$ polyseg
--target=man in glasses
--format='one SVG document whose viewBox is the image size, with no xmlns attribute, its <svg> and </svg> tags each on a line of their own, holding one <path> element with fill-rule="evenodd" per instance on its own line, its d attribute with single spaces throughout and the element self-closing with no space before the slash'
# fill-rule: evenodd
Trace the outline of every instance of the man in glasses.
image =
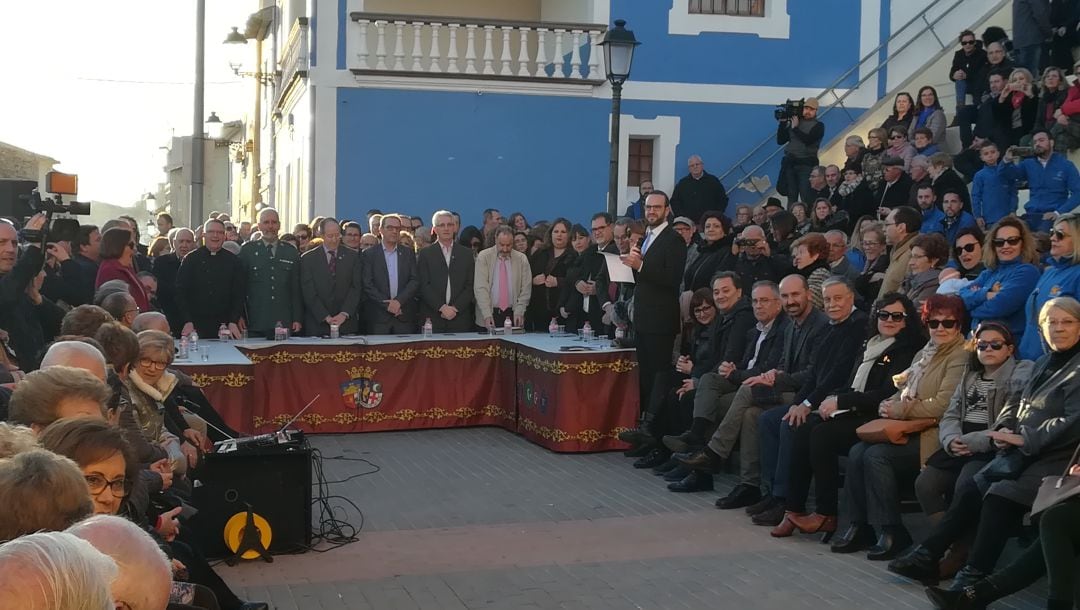
<svg viewBox="0 0 1080 610">
<path fill-rule="evenodd" d="M 910 257 L 910 241 L 919 234 L 922 224 L 922 214 L 909 206 L 900 206 L 889 213 L 884 224 L 886 242 L 891 248 L 889 255 L 890 262 L 878 294 L 882 295 L 898 290 L 909 270 L 908 265 Z"/>
<path fill-rule="evenodd" d="M 743 229 L 736 240 L 733 250 L 738 255 L 725 257 L 720 264 L 718 271 L 734 271 L 740 276 L 742 284 L 751 286 L 756 282 L 765 280 L 777 282 L 792 270 L 790 258 L 782 255 L 773 255 L 763 229 L 755 224 Z"/>
<path fill-rule="evenodd" d="M 1062 154 L 1054 152 L 1054 141 L 1047 131 L 1039 130 L 1033 135 L 1032 142 L 1034 156 L 1017 160 L 1011 146 L 1005 153 L 1004 160 L 1007 165 L 1001 170 L 1005 177 L 1012 180 L 1027 180 L 1031 196 L 1025 207 L 1023 218 L 1033 232 L 1048 231 L 1058 217 L 1075 209 L 1080 203 L 1080 173 L 1075 165 Z"/>
<path fill-rule="evenodd" d="M 960 121 L 964 110 L 969 104 L 967 98 L 969 91 L 978 94 L 975 82 L 980 75 L 987 61 L 986 53 L 978 42 L 975 34 L 969 30 L 964 30 L 959 37 L 960 49 L 954 53 L 949 73 L 950 80 L 954 82 L 956 97 L 956 121 Z"/>
<path fill-rule="evenodd" d="M 205 221 L 203 228 L 204 245 L 185 257 L 177 274 L 176 285 L 176 300 L 183 326 L 181 330 L 182 337 L 196 331 L 201 338 L 217 338 L 220 325 L 225 323 L 233 339 L 241 338 L 238 323 L 243 313 L 245 292 L 242 264 L 238 257 L 222 247 L 225 241 L 226 231 L 225 223 L 217 219 Z"/>
</svg>

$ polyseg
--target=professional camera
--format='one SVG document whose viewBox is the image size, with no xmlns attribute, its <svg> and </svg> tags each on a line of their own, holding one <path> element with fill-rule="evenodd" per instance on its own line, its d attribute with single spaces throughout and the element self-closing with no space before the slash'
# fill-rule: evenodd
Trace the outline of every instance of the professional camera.
<svg viewBox="0 0 1080 610">
<path fill-rule="evenodd" d="M 735 245 L 741 248 L 750 247 L 754 247 L 762 240 L 753 238 L 739 238 L 735 240 Z"/>
<path fill-rule="evenodd" d="M 80 224 L 75 218 L 53 218 L 53 214 L 89 215 L 91 210 L 90 203 L 73 201 L 63 202 L 63 195 L 74 197 L 77 193 L 78 175 L 50 171 L 46 176 L 46 191 L 54 196 L 43 198 L 36 188 L 27 195 L 19 196 L 26 202 L 30 215 L 44 213 L 48 220 L 42 231 L 23 230 L 23 238 L 29 242 L 45 242 L 72 241 L 76 238 Z"/>
<path fill-rule="evenodd" d="M 783 104 L 776 106 L 774 110 L 774 117 L 779 121 L 789 121 L 794 117 L 800 117 L 802 113 L 805 103 L 805 99 L 788 100 Z"/>
</svg>

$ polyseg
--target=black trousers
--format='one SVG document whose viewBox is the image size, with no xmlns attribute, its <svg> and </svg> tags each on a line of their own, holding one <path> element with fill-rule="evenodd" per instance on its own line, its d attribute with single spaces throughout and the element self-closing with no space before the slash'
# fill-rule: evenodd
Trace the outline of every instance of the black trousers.
<svg viewBox="0 0 1080 610">
<path fill-rule="evenodd" d="M 1042 551 L 1048 576 L 1049 600 L 1073 600 L 1075 595 L 1073 581 L 1077 574 L 1077 556 L 1080 551 L 1080 500 L 1073 498 L 1047 509 L 1042 515 L 1040 522 L 1040 539 Z"/>
<path fill-rule="evenodd" d="M 948 510 L 922 545 L 936 557 L 942 557 L 951 544 L 963 538 L 974 529 L 975 535 L 967 565 L 985 573 L 991 573 L 1008 540 L 1022 523 L 1023 515 L 1028 511 L 1029 507 L 990 493 L 984 498 L 973 480 L 962 485 Z"/>
<path fill-rule="evenodd" d="M 638 332 L 636 338 L 636 353 L 638 362 L 639 378 L 639 400 L 643 413 L 648 413 L 652 405 L 654 409 L 665 403 L 660 393 L 661 400 L 655 402 L 654 398 L 658 389 L 665 393 L 669 386 L 671 377 L 674 371 L 672 360 L 675 339 L 674 335 Z M 654 416 L 658 414 L 654 410 L 649 416 Z"/>
<path fill-rule="evenodd" d="M 786 510 L 797 512 L 806 512 L 806 504 L 812 478 L 815 482 L 816 514 L 834 516 L 838 514 L 838 500 L 840 484 L 839 457 L 847 455 L 850 448 L 860 441 L 854 431 L 867 420 L 859 417 L 845 417 L 823 421 L 817 414 L 810 415 L 804 424 L 794 429 L 786 504 Z"/>
</svg>

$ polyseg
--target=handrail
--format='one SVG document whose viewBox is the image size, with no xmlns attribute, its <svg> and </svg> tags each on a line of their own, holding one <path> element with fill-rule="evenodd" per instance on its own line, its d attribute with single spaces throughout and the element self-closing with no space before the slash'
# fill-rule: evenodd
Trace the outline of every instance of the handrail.
<svg viewBox="0 0 1080 610">
<path fill-rule="evenodd" d="M 938 7 L 943 0 L 938 0 L 928 5 L 892 34 L 889 38 L 867 54 L 856 64 L 845 72 L 817 96 L 820 103 L 826 95 L 831 95 L 835 100 L 819 115 L 823 117 L 838 106 L 847 113 L 847 109 L 842 102 L 863 84 L 878 74 L 888 64 L 891 59 L 905 50 L 917 40 L 920 34 L 930 30 L 944 50 L 948 48 L 933 31 L 934 26 L 967 0 L 957 0 L 932 21 L 926 18 L 926 14 L 932 9 Z M 842 95 L 838 95 L 836 91 L 843 82 L 886 47 L 895 39 L 905 33 L 908 28 L 921 18 L 926 25 L 900 47 L 883 59 L 865 76 L 861 78 Z M 722 181 L 740 168 L 746 173 L 726 191 L 728 195 L 732 194 L 747 177 L 751 177 L 783 151 L 783 147 L 778 147 L 748 172 L 741 166 L 768 144 L 775 141 L 775 134 L 770 134 L 718 178 Z M 1010 0 L 1000 0 L 998 6 L 986 14 L 993 14 L 1003 4 Z"/>
</svg>

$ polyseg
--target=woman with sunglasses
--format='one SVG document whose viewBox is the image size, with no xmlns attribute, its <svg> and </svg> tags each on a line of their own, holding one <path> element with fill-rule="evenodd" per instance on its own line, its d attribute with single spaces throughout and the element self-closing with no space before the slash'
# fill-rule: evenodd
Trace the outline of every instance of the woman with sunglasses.
<svg viewBox="0 0 1080 610">
<path fill-rule="evenodd" d="M 849 388 L 823 400 L 817 412 L 810 415 L 804 424 L 794 430 L 785 510 L 796 529 L 805 533 L 835 531 L 840 483 L 839 461 L 858 441 L 855 431 L 859 426 L 876 417 L 879 403 L 896 392 L 892 378 L 907 369 L 916 353 L 925 344 L 917 312 L 912 302 L 898 292 L 883 295 L 874 305 L 870 323 L 870 335 L 852 372 Z M 833 551 L 840 553 L 854 552 L 870 546 L 876 539 L 872 529 L 864 522 L 853 522 L 846 532 L 833 546 Z M 812 478 L 815 483 L 815 513 L 806 515 L 806 506 Z"/>
<path fill-rule="evenodd" d="M 915 147 L 908 141 L 907 128 L 900 126 L 895 126 L 889 129 L 888 142 L 888 146 L 886 150 L 886 155 L 893 156 L 903 159 L 905 172 L 909 171 L 911 160 L 917 153 Z"/>
<path fill-rule="evenodd" d="M 906 134 L 913 117 L 914 101 L 911 95 L 907 91 L 899 93 L 895 96 L 893 110 L 889 117 L 888 116 L 881 126 L 882 129 L 890 130 L 894 127 L 901 127 Z"/>
<path fill-rule="evenodd" d="M 945 142 L 946 119 L 935 89 L 930 86 L 923 86 L 919 91 L 917 103 L 913 113 L 913 119 L 909 126 L 908 133 L 908 141 L 914 140 L 914 133 L 916 129 L 924 127 L 930 129 L 933 134 L 932 143 L 942 146 Z"/>
<path fill-rule="evenodd" d="M 1066 296 L 1077 298 L 1080 294 L 1080 242 L 1080 226 L 1080 214 L 1070 213 L 1056 219 L 1050 234 L 1050 251 L 1049 266 L 1044 270 L 1035 287 L 1028 297 L 1025 309 L 1027 316 L 1026 330 L 1019 344 L 1019 355 L 1021 359 L 1036 360 L 1046 352 L 1045 346 L 1038 332 L 1037 323 L 1037 313 L 1050 298 Z"/>
<path fill-rule="evenodd" d="M 1040 272 L 1035 264 L 1038 260 L 1033 236 L 1027 225 L 1018 218 L 1011 216 L 1002 219 L 991 228 L 983 246 L 983 261 L 987 269 L 958 292 L 976 326 L 984 320 L 995 320 L 1004 322 L 1013 334 L 1022 341 L 1026 324 L 1025 302 L 1039 280 Z"/>
<path fill-rule="evenodd" d="M 995 470 L 996 478 L 981 486 L 974 480 L 957 486 L 953 500 L 944 516 L 925 540 L 888 566 L 888 570 L 932 586 L 939 582 L 940 561 L 950 544 L 975 534 L 968 559 L 947 590 L 932 588 L 926 592 L 938 608 L 982 608 L 992 601 L 1018 591 L 1039 578 L 1042 567 L 1033 557 L 990 576 L 1003 549 L 1030 509 L 1044 477 L 1059 475 L 1064 471 L 1080 438 L 1080 316 L 1080 302 L 1070 296 L 1049 300 L 1039 311 L 1039 329 L 1051 351 L 1036 362 L 1019 397 L 1009 400 L 988 433 L 1002 461 L 1013 466 Z M 1075 572 L 1050 578 L 1050 598 L 1058 601 L 1067 590 L 1071 604 L 1071 585 Z M 1071 608 L 1059 601 L 1047 608 Z"/>
<path fill-rule="evenodd" d="M 970 480 L 993 456 L 995 450 L 989 428 L 997 419 L 1007 402 L 1018 397 L 1031 374 L 1033 364 L 1029 361 L 1017 361 L 1014 357 L 1016 346 L 1012 335 L 1006 326 L 996 322 L 985 322 L 977 328 L 968 347 L 970 353 L 964 376 L 939 424 L 940 449 L 929 457 L 926 466 L 914 483 L 916 496 L 925 513 L 936 523 L 948 507 L 958 482 Z"/>
<path fill-rule="evenodd" d="M 151 311 L 149 300 L 141 283 L 138 279 L 134 268 L 133 259 L 136 252 L 134 238 L 131 231 L 125 227 L 117 227 L 109 228 L 102 236 L 100 247 L 100 263 L 95 282 L 95 290 L 109 280 L 120 280 L 127 284 L 129 292 L 134 299 L 140 311 Z"/>
<path fill-rule="evenodd" d="M 985 238 L 983 231 L 977 227 L 966 227 L 958 231 L 952 246 L 952 258 L 941 272 L 939 276 L 939 284 L 943 284 L 947 281 L 959 279 L 966 283 L 974 280 L 986 269 L 982 261 L 982 244 Z M 953 289 L 948 292 L 953 293 L 957 289 Z"/>
</svg>

